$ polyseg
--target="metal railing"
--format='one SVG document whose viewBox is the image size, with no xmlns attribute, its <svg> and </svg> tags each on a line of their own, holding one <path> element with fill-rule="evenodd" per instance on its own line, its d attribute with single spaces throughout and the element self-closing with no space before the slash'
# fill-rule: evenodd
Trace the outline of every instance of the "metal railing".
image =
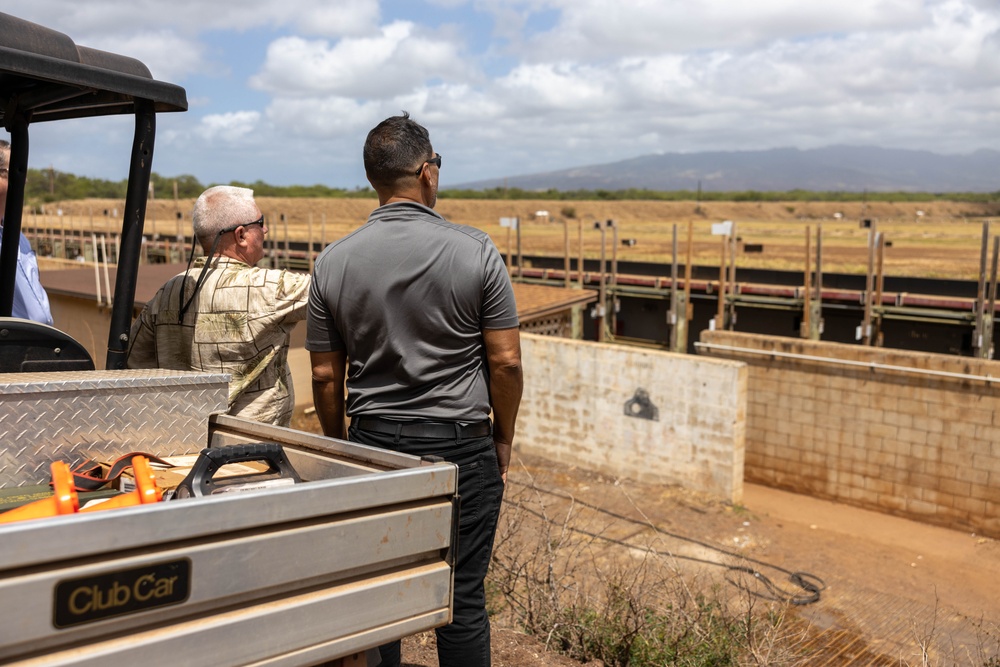
<svg viewBox="0 0 1000 667">
<path fill-rule="evenodd" d="M 1000 377 L 977 375 L 908 367 L 881 363 L 849 360 L 835 358 L 742 347 L 695 342 L 695 349 L 718 350 L 739 353 L 753 354 L 798 360 L 819 362 L 831 364 L 879 370 L 892 371 L 916 375 L 924 375 L 966 380 L 976 380 L 991 383 L 1000 382 Z"/>
</svg>

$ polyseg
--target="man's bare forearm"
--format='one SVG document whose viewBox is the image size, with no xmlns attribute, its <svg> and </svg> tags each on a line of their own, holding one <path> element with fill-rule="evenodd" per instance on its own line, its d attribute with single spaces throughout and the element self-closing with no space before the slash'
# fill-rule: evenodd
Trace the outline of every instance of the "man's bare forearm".
<svg viewBox="0 0 1000 667">
<path fill-rule="evenodd" d="M 489 369 L 489 381 L 490 399 L 494 422 L 494 439 L 500 472 L 505 484 L 510 460 L 517 416 L 523 388 L 519 330 L 514 327 L 509 329 L 493 330 L 487 329 L 483 331 Z"/>
<path fill-rule="evenodd" d="M 520 365 L 498 367 L 491 372 L 490 391 L 494 421 L 494 441 L 497 452 L 498 464 L 502 475 L 506 476 L 509 465 L 516 424 L 516 420 L 523 389 L 523 379 Z"/>
<path fill-rule="evenodd" d="M 312 385 L 313 391 L 313 398 L 317 416 L 324 434 L 329 437 L 340 439 L 346 439 L 344 393 L 341 384 L 339 392 L 337 389 L 338 385 L 332 382 L 313 379 Z"/>
<path fill-rule="evenodd" d="M 313 401 L 320 424 L 326 436 L 346 440 L 345 417 L 346 408 L 345 403 L 346 393 L 344 381 L 346 356 L 341 352 L 311 352 Z"/>
</svg>

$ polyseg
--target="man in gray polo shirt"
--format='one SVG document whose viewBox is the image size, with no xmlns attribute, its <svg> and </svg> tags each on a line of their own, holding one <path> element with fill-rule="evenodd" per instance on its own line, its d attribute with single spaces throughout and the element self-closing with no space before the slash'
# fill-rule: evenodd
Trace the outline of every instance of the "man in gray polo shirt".
<svg viewBox="0 0 1000 667">
<path fill-rule="evenodd" d="M 381 202 L 363 227 L 326 248 L 316 260 L 308 307 L 306 347 L 311 353 L 314 403 L 325 434 L 332 437 L 345 438 L 345 414 L 351 418 L 349 440 L 417 455 L 437 455 L 459 465 L 460 511 L 453 622 L 436 632 L 440 666 L 471 667 L 490 664 L 490 634 L 483 584 L 490 560 L 522 389 L 518 320 L 512 287 L 502 258 L 486 232 L 449 222 L 435 212 L 441 156 L 433 151 L 427 130 L 404 114 L 384 120 L 369 133 L 363 150 L 366 173 Z M 380 647 L 383 666 L 400 665 L 399 641 Z"/>
</svg>

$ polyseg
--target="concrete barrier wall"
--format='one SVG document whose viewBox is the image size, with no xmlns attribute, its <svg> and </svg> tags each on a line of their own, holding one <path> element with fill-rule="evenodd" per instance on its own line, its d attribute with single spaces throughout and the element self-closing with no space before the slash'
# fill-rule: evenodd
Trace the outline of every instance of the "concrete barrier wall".
<svg viewBox="0 0 1000 667">
<path fill-rule="evenodd" d="M 700 349 L 705 354 L 746 362 L 750 366 L 746 446 L 746 480 L 813 496 L 830 499 L 938 525 L 1000 537 L 1000 385 L 970 376 L 1000 378 L 1000 362 L 960 357 L 729 332 L 705 331 L 700 335 L 703 344 L 805 356 L 797 359 L 709 347 Z M 955 374 L 955 378 L 918 372 Z M 861 365 L 837 365 L 837 360 Z"/>
<path fill-rule="evenodd" d="M 744 434 L 747 388 L 747 368 L 741 363 L 614 345 L 521 334 L 525 387 L 519 415 L 515 448 L 559 462 L 644 481 L 661 482 L 707 492 L 732 502 L 742 501 Z"/>
</svg>

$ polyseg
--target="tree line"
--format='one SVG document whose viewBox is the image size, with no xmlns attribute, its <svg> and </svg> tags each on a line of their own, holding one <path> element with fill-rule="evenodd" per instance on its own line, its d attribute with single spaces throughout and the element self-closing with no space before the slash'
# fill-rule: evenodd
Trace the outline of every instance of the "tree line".
<svg viewBox="0 0 1000 667">
<path fill-rule="evenodd" d="M 61 201 L 93 198 L 108 199 L 125 199 L 127 191 L 127 179 L 116 181 L 86 177 L 51 169 L 28 169 L 25 190 L 25 202 L 32 205 Z M 229 185 L 253 188 L 256 196 L 273 197 L 325 197 L 374 196 L 372 189 L 358 190 L 349 190 L 316 184 L 311 186 L 273 186 L 258 180 L 252 183 L 233 181 Z M 150 178 L 150 195 L 157 199 L 192 199 L 198 197 L 206 188 L 218 184 L 212 183 L 205 185 L 192 175 L 166 177 L 153 172 Z"/>
<path fill-rule="evenodd" d="M 573 201 L 600 200 L 612 201 L 637 200 L 668 201 L 721 201 L 754 202 L 813 201 L 850 202 L 867 201 L 900 202 L 956 201 L 969 202 L 1000 202 L 1000 191 L 989 193 L 866 192 L 793 190 L 789 191 L 758 191 L 754 190 L 725 192 L 684 190 L 664 191 L 641 189 L 607 190 L 562 190 L 554 189 L 540 190 L 496 187 L 478 190 L 444 189 L 437 195 L 443 199 L 490 199 Z M 50 169 L 28 169 L 25 198 L 27 204 L 32 205 L 61 201 L 93 198 L 125 199 L 128 179 L 114 181 L 85 177 Z M 376 193 L 369 187 L 351 189 L 335 188 L 320 184 L 308 185 L 274 186 L 259 180 L 252 183 L 232 181 L 229 185 L 252 188 L 258 197 L 313 198 L 373 198 Z M 150 181 L 150 195 L 159 199 L 194 199 L 214 183 L 204 185 L 191 175 L 165 177 L 153 172 Z"/>
</svg>

